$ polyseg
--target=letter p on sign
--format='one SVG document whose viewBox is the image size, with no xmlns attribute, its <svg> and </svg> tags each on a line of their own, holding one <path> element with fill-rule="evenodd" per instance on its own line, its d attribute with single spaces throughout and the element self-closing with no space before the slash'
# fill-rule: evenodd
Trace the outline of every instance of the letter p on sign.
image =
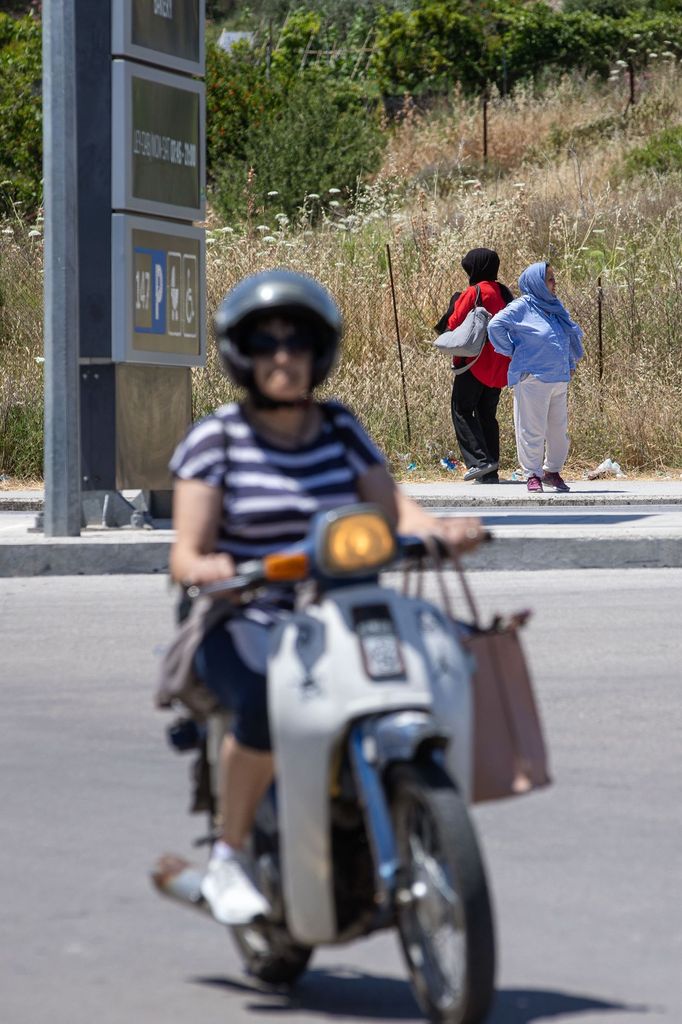
<svg viewBox="0 0 682 1024">
<path fill-rule="evenodd" d="M 159 262 L 155 262 L 154 303 L 154 320 L 159 320 L 160 309 L 164 299 L 164 279 L 163 268 Z"/>
</svg>

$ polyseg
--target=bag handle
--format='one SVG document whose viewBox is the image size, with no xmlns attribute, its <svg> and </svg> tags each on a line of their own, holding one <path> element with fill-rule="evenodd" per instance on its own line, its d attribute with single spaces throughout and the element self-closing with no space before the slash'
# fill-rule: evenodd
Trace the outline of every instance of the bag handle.
<svg viewBox="0 0 682 1024">
<path fill-rule="evenodd" d="M 452 375 L 455 377 L 460 375 L 465 372 L 469 371 L 482 355 L 485 348 L 485 342 L 477 356 L 468 363 L 462 367 L 456 368 L 451 366 Z"/>
<path fill-rule="evenodd" d="M 436 538 L 429 536 L 424 538 L 424 544 L 432 559 L 444 609 L 449 618 L 454 619 L 451 596 L 446 583 L 445 575 L 443 571 L 443 559 Z M 458 554 L 453 551 L 449 556 L 455 568 L 464 597 L 473 621 L 473 625 L 477 630 L 481 630 L 481 622 L 479 612 L 460 560 Z M 423 569 L 420 564 L 420 583 L 417 596 L 421 596 L 421 577 L 423 573 Z"/>
</svg>

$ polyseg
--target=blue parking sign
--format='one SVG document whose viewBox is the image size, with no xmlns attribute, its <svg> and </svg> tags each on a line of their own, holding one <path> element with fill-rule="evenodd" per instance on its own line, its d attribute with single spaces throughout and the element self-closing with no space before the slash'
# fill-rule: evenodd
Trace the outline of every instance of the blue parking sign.
<svg viewBox="0 0 682 1024">
<path fill-rule="evenodd" d="M 142 247 L 134 247 L 134 273 L 135 307 L 134 329 L 136 333 L 164 334 L 166 330 L 166 251 Z"/>
</svg>

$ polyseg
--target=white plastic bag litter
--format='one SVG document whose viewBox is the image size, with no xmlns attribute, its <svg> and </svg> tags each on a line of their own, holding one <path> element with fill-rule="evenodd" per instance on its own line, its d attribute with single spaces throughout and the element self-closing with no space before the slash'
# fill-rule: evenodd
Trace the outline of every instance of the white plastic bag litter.
<svg viewBox="0 0 682 1024">
<path fill-rule="evenodd" d="M 607 458 L 595 469 L 588 472 L 587 477 L 589 480 L 593 480 L 613 475 L 620 479 L 626 476 L 622 471 L 620 466 L 617 462 L 613 462 L 610 458 Z"/>
</svg>

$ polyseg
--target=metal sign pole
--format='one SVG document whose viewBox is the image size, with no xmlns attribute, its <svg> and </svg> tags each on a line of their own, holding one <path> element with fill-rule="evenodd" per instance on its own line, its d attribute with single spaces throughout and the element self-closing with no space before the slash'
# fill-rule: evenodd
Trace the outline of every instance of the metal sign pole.
<svg viewBox="0 0 682 1024">
<path fill-rule="evenodd" d="M 77 166 L 76 143 L 75 0 L 51 0 L 43 8 L 43 110 L 45 219 L 44 319 L 45 385 L 45 505 L 44 528 L 45 536 L 78 536 L 81 524 L 79 419 L 78 240 Z"/>
</svg>

